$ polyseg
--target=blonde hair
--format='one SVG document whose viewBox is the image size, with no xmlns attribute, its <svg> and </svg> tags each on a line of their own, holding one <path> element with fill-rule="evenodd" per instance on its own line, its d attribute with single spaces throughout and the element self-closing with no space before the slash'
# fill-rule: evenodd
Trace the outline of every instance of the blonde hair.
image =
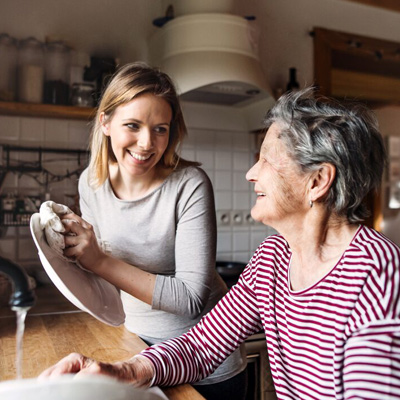
<svg viewBox="0 0 400 400">
<path fill-rule="evenodd" d="M 110 138 L 102 133 L 102 124 L 111 120 L 117 108 L 131 101 L 144 93 L 149 93 L 162 98 L 168 102 L 172 110 L 172 118 L 170 127 L 169 142 L 163 156 L 159 162 L 165 168 L 175 168 L 185 165 L 200 165 L 196 163 L 183 160 L 179 155 L 180 148 L 187 131 L 176 90 L 171 79 L 164 73 L 143 63 L 131 63 L 125 65 L 118 70 L 107 86 L 103 94 L 98 107 L 93 128 L 91 133 L 90 144 L 91 155 L 89 165 L 89 184 L 96 189 L 101 186 L 109 176 L 109 163 L 117 163 L 116 158 L 111 147 Z M 104 112 L 104 119 L 100 123 L 100 116 Z"/>
</svg>

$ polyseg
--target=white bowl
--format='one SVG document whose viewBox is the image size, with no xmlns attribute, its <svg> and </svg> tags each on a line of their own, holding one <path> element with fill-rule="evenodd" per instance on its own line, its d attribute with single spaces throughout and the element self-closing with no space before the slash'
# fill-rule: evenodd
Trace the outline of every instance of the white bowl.
<svg viewBox="0 0 400 400">
<path fill-rule="evenodd" d="M 64 375 L 59 377 L 41 381 L 34 379 L 26 379 L 6 381 L 0 382 L 0 400 L 20 400 L 24 399 L 35 400 L 136 400 L 161 400 L 166 398 L 159 388 L 154 388 L 145 390 L 139 389 L 127 384 L 119 382 L 111 378 L 99 376 L 77 378 L 72 375 Z"/>
</svg>

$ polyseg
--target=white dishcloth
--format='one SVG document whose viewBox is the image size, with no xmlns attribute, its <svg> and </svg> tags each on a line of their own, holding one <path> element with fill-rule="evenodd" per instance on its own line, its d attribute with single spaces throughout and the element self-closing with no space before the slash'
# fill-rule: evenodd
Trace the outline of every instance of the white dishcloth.
<svg viewBox="0 0 400 400">
<path fill-rule="evenodd" d="M 65 232 L 65 227 L 61 221 L 60 216 L 73 212 L 66 206 L 61 204 L 58 204 L 53 201 L 47 201 L 41 204 L 39 212 L 40 216 L 40 228 L 44 231 L 47 242 L 50 247 L 62 258 L 73 263 L 74 261 L 64 256 L 63 251 L 65 248 L 65 241 L 63 233 Z"/>
<path fill-rule="evenodd" d="M 61 220 L 60 216 L 73 212 L 66 206 L 50 200 L 41 204 L 39 212 L 40 218 L 40 227 L 44 232 L 48 244 L 57 254 L 61 258 L 70 262 L 73 262 L 80 266 L 78 262 L 64 256 L 63 250 L 65 249 L 65 240 L 64 236 L 65 228 Z M 112 252 L 110 244 L 108 242 L 97 239 L 98 244 L 102 250 L 107 254 L 111 254 Z"/>
</svg>

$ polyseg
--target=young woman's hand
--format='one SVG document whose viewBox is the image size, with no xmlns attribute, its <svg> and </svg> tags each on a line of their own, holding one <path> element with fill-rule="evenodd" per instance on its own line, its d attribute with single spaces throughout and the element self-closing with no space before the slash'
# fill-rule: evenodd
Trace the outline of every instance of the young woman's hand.
<svg viewBox="0 0 400 400">
<path fill-rule="evenodd" d="M 103 259 L 107 257 L 100 247 L 97 240 L 93 227 L 88 223 L 76 214 L 70 213 L 62 216 L 62 222 L 66 230 L 64 234 L 65 236 L 65 244 L 64 255 L 79 262 L 83 267 L 93 272 L 100 266 Z"/>
<path fill-rule="evenodd" d="M 154 373 L 154 369 L 150 360 L 142 356 L 136 356 L 127 361 L 110 364 L 97 361 L 78 353 L 71 353 L 56 364 L 50 367 L 41 373 L 38 378 L 40 380 L 57 377 L 64 374 L 91 375 L 104 375 L 112 377 L 123 382 L 132 384 L 137 387 L 149 387 L 152 381 Z"/>
</svg>

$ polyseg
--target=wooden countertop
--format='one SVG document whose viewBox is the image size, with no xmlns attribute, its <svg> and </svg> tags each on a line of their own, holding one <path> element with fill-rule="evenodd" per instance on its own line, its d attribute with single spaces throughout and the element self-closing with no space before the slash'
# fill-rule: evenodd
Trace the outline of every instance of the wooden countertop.
<svg viewBox="0 0 400 400">
<path fill-rule="evenodd" d="M 22 374 L 23 378 L 35 378 L 39 373 L 71 352 L 78 352 L 104 362 L 112 362 L 127 359 L 148 346 L 136 335 L 128 331 L 123 327 L 112 327 L 102 323 L 85 312 L 74 311 L 64 313 L 40 315 L 27 315 L 23 347 L 23 366 Z M 10 380 L 16 378 L 16 327 L 15 316 L 2 316 L 0 320 L 0 380 Z M 191 385 L 182 385 L 175 387 L 162 389 L 168 398 L 174 400 L 191 400 L 204 399 Z"/>
</svg>

